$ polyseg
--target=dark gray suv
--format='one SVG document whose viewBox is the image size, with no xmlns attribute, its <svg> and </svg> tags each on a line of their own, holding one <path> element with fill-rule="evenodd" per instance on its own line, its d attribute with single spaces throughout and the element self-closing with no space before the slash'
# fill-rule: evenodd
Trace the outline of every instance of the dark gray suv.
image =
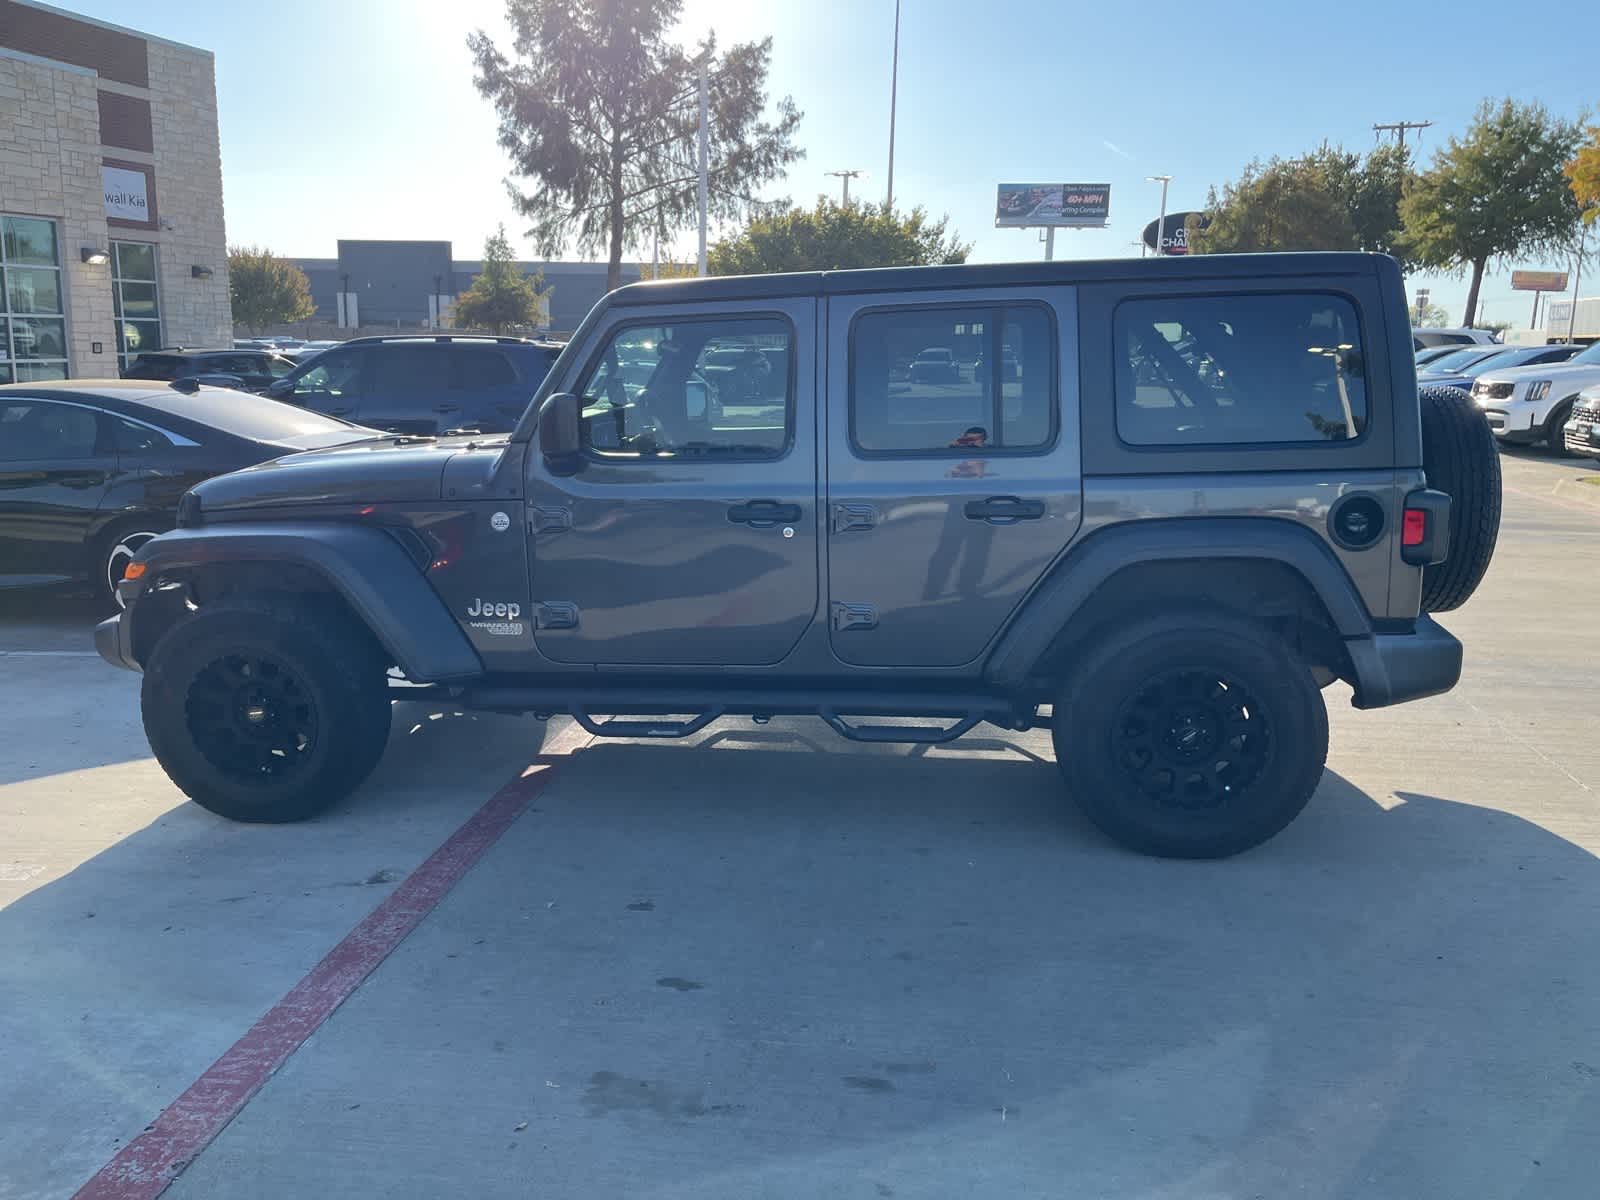
<svg viewBox="0 0 1600 1200">
<path fill-rule="evenodd" d="M 1401 274 L 1385 256 L 1308 254 L 898 269 L 695 280 L 625 287 L 596 306 L 507 437 L 414 437 L 296 456 L 204 482 L 185 498 L 178 530 L 145 545 L 122 587 L 128 610 L 97 631 L 103 655 L 144 673 L 144 717 L 157 758 L 191 798 L 237 820 L 280 821 L 312 816 L 356 786 L 383 753 L 393 675 L 455 707 L 571 715 L 596 734 L 652 738 L 690 735 L 717 718 L 817 714 L 845 737 L 874 742 L 946 742 L 985 721 L 1008 729 L 1051 728 L 1068 792 L 1106 833 L 1141 852 L 1190 857 L 1226 856 L 1270 838 L 1303 808 L 1322 774 L 1328 734 L 1321 688 L 1343 678 L 1364 709 L 1447 691 L 1459 676 L 1462 646 L 1428 615 L 1466 600 L 1491 556 L 1499 515 L 1498 459 L 1484 423 L 1452 389 L 1417 392 Z"/>
</svg>

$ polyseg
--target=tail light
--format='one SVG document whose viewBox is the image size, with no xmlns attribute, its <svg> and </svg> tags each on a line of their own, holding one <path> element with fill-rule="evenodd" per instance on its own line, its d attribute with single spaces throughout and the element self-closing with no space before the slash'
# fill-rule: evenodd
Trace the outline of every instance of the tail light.
<svg viewBox="0 0 1600 1200">
<path fill-rule="evenodd" d="M 1401 557 L 1407 564 L 1426 566 L 1444 562 L 1448 554 L 1451 499 L 1447 494 L 1430 489 L 1424 489 L 1408 494 L 1405 499 L 1401 525 Z"/>
</svg>

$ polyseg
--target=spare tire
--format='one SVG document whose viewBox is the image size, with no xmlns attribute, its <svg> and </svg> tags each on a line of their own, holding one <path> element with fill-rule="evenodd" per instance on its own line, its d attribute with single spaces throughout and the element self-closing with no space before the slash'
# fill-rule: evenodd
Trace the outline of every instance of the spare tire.
<svg viewBox="0 0 1600 1200">
<path fill-rule="evenodd" d="M 1429 487 L 1450 495 L 1452 501 L 1449 522 L 1448 556 L 1444 562 L 1424 569 L 1421 608 L 1430 613 L 1458 608 L 1473 594 L 1488 566 L 1496 544 L 1501 512 L 1501 471 L 1497 445 L 1485 419 L 1461 389 L 1439 386 L 1419 388 L 1424 469 Z"/>
</svg>

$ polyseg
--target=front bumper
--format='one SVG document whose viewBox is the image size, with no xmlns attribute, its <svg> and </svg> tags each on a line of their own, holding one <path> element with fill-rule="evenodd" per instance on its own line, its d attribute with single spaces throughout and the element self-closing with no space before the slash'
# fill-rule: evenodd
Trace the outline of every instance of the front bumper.
<svg viewBox="0 0 1600 1200">
<path fill-rule="evenodd" d="M 132 649 L 131 627 L 125 611 L 100 622 L 96 627 L 94 637 L 96 649 L 103 659 L 115 666 L 137 672 L 143 670 L 134 657 Z"/>
<path fill-rule="evenodd" d="M 1377 708 L 1447 692 L 1459 681 L 1464 651 L 1460 642 L 1428 615 L 1418 616 L 1412 633 L 1378 633 L 1345 641 L 1356 675 L 1353 706 L 1359 709 Z"/>
<path fill-rule="evenodd" d="M 1539 433 L 1538 405 L 1512 400 L 1494 400 L 1480 406 L 1491 430 L 1498 439 L 1510 442 L 1524 442 L 1536 439 Z"/>
<path fill-rule="evenodd" d="M 1600 456 L 1600 412 L 1585 411 L 1580 413 L 1575 413 L 1572 419 L 1563 427 L 1564 446 L 1568 452 L 1593 456 Z"/>
</svg>

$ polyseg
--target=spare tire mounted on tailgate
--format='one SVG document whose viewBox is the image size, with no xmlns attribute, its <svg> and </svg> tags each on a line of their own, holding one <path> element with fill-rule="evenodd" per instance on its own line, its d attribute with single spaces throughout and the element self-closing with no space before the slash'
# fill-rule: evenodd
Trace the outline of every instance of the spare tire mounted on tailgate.
<svg viewBox="0 0 1600 1200">
<path fill-rule="evenodd" d="M 1501 511 L 1501 476 L 1498 449 L 1486 421 L 1459 389 L 1448 387 L 1424 387 L 1419 390 L 1424 465 L 1428 486 L 1451 496 L 1448 557 L 1443 563 L 1426 568 L 1423 579 L 1422 610 L 1437 613 L 1457 608 L 1471 596 L 1484 575 L 1495 548 Z"/>
</svg>

